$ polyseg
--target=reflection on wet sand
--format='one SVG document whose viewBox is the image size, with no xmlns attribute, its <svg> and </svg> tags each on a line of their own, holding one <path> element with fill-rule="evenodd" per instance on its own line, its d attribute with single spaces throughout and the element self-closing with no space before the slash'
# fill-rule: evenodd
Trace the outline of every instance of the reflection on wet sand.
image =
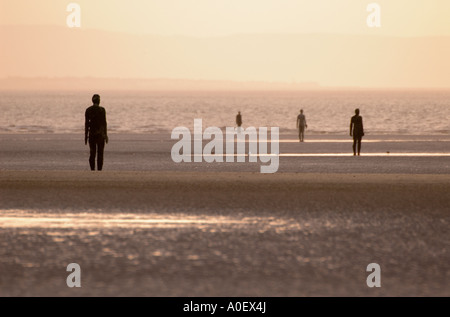
<svg viewBox="0 0 450 317">
<path fill-rule="evenodd" d="M 270 229 L 283 230 L 301 229 L 302 225 L 292 221 L 292 219 L 281 219 L 273 217 L 246 217 L 214 216 L 203 215 L 201 216 L 194 216 L 186 214 L 154 214 L 156 213 L 144 214 L 122 213 L 117 214 L 93 212 L 73 213 L 58 213 L 54 211 L 50 213 L 35 212 L 20 210 L 2 210 L 0 218 L 0 227 L 5 228 L 25 228 L 48 229 L 116 229 L 151 228 L 181 228 L 185 227 L 203 229 L 207 228 L 212 229 L 216 228 L 251 229 L 266 230 Z M 90 231 L 90 236 L 101 231 Z M 303 226 L 309 227 L 309 223 L 305 223 Z M 50 235 L 56 234 L 51 231 Z M 63 234 L 74 234 L 69 232 Z"/>
</svg>

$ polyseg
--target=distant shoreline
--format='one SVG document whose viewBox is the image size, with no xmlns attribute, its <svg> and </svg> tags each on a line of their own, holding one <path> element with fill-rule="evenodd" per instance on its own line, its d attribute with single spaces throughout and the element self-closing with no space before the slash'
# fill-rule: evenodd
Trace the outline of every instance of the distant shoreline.
<svg viewBox="0 0 450 317">
<path fill-rule="evenodd" d="M 33 91 L 59 91 L 63 92 L 84 91 L 92 91 L 94 86 L 96 90 L 110 91 L 167 92 L 285 92 L 296 92 L 315 91 L 313 92 L 328 91 L 414 91 L 421 92 L 428 91 L 443 92 L 450 91 L 450 87 L 377 87 L 355 86 L 326 86 L 315 82 L 249 81 L 218 80 L 171 78 L 117 78 L 83 77 L 0 77 L 0 92 Z"/>
<path fill-rule="evenodd" d="M 4 78 L 0 78 L 1 91 L 41 90 L 56 91 L 91 91 L 93 86 L 96 90 L 133 91 L 175 91 L 235 91 L 299 91 L 328 89 L 313 82 L 302 83 L 292 82 L 241 81 L 223 80 L 207 80 L 159 78 L 106 78 L 84 77 L 8 77 Z"/>
</svg>

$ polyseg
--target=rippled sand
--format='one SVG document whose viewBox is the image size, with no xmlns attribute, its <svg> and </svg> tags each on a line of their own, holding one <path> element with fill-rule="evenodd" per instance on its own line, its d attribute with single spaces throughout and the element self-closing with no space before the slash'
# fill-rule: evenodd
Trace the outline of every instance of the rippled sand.
<svg viewBox="0 0 450 317">
<path fill-rule="evenodd" d="M 0 180 L 0 295 L 59 296 L 104 296 L 312 296 L 450 296 L 450 272 L 449 267 L 450 175 L 430 175 L 331 173 L 281 173 L 266 175 L 251 172 L 105 171 L 100 173 L 85 171 L 1 171 Z M 82 271 L 82 288 L 74 289 L 66 287 L 66 265 L 74 262 L 80 264 Z M 381 288 L 373 289 L 366 287 L 367 265 L 374 262 L 381 265 Z"/>
</svg>

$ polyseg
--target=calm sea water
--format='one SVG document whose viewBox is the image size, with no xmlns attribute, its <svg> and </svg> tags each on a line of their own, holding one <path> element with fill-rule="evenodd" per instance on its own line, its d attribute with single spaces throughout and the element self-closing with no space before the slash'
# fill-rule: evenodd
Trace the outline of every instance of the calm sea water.
<svg viewBox="0 0 450 317">
<path fill-rule="evenodd" d="M 193 129 L 193 118 L 202 118 L 204 126 L 215 126 L 220 127 L 235 126 L 235 116 L 238 111 L 242 111 L 244 127 L 251 126 L 280 127 L 280 132 L 294 132 L 296 127 L 296 118 L 300 109 L 304 109 L 310 134 L 348 134 L 350 120 L 355 108 L 360 108 L 367 134 L 450 134 L 450 91 L 421 92 L 401 91 L 383 91 L 273 92 L 107 92 L 98 92 L 102 98 L 101 105 L 106 108 L 109 132 L 144 133 L 167 132 L 178 126 L 185 126 Z M 84 111 L 91 103 L 92 92 L 0 92 L 0 133 L 84 133 Z"/>
</svg>

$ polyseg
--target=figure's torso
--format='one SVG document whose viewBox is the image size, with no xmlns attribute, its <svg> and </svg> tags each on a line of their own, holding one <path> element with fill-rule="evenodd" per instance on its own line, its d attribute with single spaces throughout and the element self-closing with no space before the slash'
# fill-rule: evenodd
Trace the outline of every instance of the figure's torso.
<svg viewBox="0 0 450 317">
<path fill-rule="evenodd" d="M 86 109 L 86 117 L 88 128 L 89 126 L 89 131 L 90 135 L 95 135 L 104 134 L 106 126 L 106 120 L 105 109 L 102 107 L 93 105 Z"/>
</svg>

